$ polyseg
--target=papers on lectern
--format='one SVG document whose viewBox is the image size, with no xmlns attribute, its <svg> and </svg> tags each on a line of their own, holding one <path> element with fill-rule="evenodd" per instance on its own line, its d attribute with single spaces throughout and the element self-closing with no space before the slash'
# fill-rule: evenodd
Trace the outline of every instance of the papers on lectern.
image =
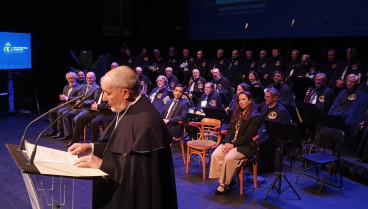
<svg viewBox="0 0 368 209">
<path fill-rule="evenodd" d="M 72 155 L 68 152 L 41 146 L 37 146 L 37 151 L 35 156 L 34 163 L 37 168 L 41 174 L 50 175 L 54 175 L 76 177 L 84 177 L 103 176 L 107 176 L 107 174 L 99 169 L 85 168 L 80 168 L 73 165 L 74 161 L 79 157 L 75 155 Z M 25 153 L 29 159 L 34 148 L 34 145 L 26 141 L 25 146 L 26 149 L 24 153 Z"/>
</svg>

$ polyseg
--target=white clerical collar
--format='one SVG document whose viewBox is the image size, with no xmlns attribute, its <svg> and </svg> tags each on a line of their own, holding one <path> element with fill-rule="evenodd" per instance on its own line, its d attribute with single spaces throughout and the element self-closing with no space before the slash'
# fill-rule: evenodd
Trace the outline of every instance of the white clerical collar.
<svg viewBox="0 0 368 209">
<path fill-rule="evenodd" d="M 135 100 L 135 101 L 130 104 L 133 105 L 141 98 L 141 94 L 139 94 L 139 95 Z"/>
<path fill-rule="evenodd" d="M 274 102 L 276 103 L 271 106 L 269 106 L 269 109 L 273 108 L 276 104 L 278 102 Z"/>
</svg>

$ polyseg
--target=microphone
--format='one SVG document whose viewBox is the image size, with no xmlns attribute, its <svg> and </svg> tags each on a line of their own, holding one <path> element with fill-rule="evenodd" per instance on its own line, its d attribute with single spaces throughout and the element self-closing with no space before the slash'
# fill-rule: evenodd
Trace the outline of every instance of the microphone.
<svg viewBox="0 0 368 209">
<path fill-rule="evenodd" d="M 20 144 L 18 148 L 18 151 L 20 151 L 24 149 L 24 143 L 26 134 L 29 127 L 29 126 L 43 117 L 53 111 L 65 105 L 73 102 L 83 97 L 85 95 L 82 95 L 78 97 L 68 101 L 51 109 L 37 118 L 30 122 L 27 126 L 22 137 Z"/>
<path fill-rule="evenodd" d="M 79 60 L 78 59 L 72 50 L 71 52 L 70 52 L 74 60 L 79 64 Z"/>
<path fill-rule="evenodd" d="M 247 31 L 248 25 L 248 23 L 246 23 L 245 26 L 245 31 Z"/>
<path fill-rule="evenodd" d="M 77 103 L 71 107 L 59 117 L 48 126 L 41 132 L 37 138 L 35 143 L 34 146 L 30 159 L 29 164 L 32 165 L 33 165 L 34 160 L 38 143 L 40 138 L 46 130 L 47 130 L 55 123 L 59 120 L 65 115 L 75 108 L 77 106 L 82 103 L 88 99 L 88 97 L 86 97 L 83 99 L 78 103 Z M 82 95 L 77 98 L 80 98 L 85 95 Z"/>
<path fill-rule="evenodd" d="M 293 28 L 295 24 L 295 19 L 293 18 L 291 22 L 291 28 Z"/>
</svg>

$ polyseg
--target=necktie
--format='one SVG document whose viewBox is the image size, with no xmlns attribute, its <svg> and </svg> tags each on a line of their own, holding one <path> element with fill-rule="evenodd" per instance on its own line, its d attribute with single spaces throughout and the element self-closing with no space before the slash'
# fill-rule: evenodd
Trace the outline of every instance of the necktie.
<svg viewBox="0 0 368 209">
<path fill-rule="evenodd" d="M 91 86 L 89 85 L 87 85 L 86 91 L 84 96 L 85 98 Z"/>
<path fill-rule="evenodd" d="M 172 117 L 178 102 L 178 100 L 174 100 L 174 102 L 170 110 L 169 111 L 169 112 L 166 117 L 166 119 L 171 119 L 171 117 Z"/>
<path fill-rule="evenodd" d="M 311 98 L 310 99 L 310 103 L 312 104 L 316 104 L 317 93 L 315 90 L 312 94 Z"/>
<path fill-rule="evenodd" d="M 71 91 L 72 93 L 73 86 L 69 86 L 68 91 L 67 97 L 68 96 L 70 96 Z"/>
</svg>

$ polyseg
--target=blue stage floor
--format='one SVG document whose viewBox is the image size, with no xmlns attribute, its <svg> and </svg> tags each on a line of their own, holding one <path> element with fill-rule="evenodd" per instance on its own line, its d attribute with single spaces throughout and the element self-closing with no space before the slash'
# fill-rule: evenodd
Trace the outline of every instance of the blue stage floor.
<svg viewBox="0 0 368 209">
<path fill-rule="evenodd" d="M 291 169 L 284 167 L 285 174 L 296 190 L 301 197 L 300 201 L 290 187 L 278 196 L 276 190 L 271 191 L 266 200 L 263 199 L 276 175 L 272 173 L 260 174 L 265 180 L 264 184 L 259 184 L 258 189 L 254 189 L 253 183 L 249 182 L 245 182 L 243 195 L 239 195 L 239 185 L 235 184 L 230 194 L 226 195 L 215 196 L 214 192 L 218 184 L 217 180 L 206 179 L 202 180 L 202 166 L 194 156 L 190 164 L 189 174 L 185 174 L 185 166 L 181 158 L 175 159 L 181 156 L 178 145 L 172 146 L 176 177 L 178 203 L 180 209 L 224 208 L 228 209 L 233 208 L 302 208 L 315 209 L 319 208 L 328 209 L 347 208 L 351 209 L 360 208 L 367 208 L 368 202 L 368 187 L 352 180 L 344 177 L 344 185 L 340 190 L 329 186 L 325 186 L 320 195 L 316 195 L 319 185 L 313 179 L 301 176 L 297 184 L 293 184 L 301 163 L 296 161 Z M 26 188 L 20 171 L 5 146 L 5 144 L 18 144 L 28 123 L 36 117 L 33 116 L 22 116 L 12 118 L 0 117 L 0 138 L 2 146 L 0 146 L 1 163 L 0 164 L 0 176 L 1 180 L 0 189 L 0 208 L 6 209 L 21 208 L 31 208 L 31 204 L 29 200 Z M 86 180 L 75 180 L 64 178 L 64 179 L 41 176 L 33 176 L 38 189 L 45 189 L 37 191 L 42 202 L 43 208 L 53 208 L 46 204 L 64 202 L 64 186 L 65 188 L 65 204 L 60 208 L 91 208 L 92 186 L 90 181 Z M 27 135 L 27 139 L 33 143 L 37 136 L 47 125 L 46 118 L 31 126 Z M 59 149 L 66 150 L 63 145 L 67 143 L 44 137 L 40 141 L 41 145 Z M 287 183 L 283 180 L 282 188 L 286 187 Z M 54 185 L 53 190 L 49 190 L 52 184 Z M 72 194 L 74 183 L 74 196 Z M 246 175 L 250 175 L 249 170 Z M 86 142 L 90 142 L 88 138 Z"/>
</svg>

